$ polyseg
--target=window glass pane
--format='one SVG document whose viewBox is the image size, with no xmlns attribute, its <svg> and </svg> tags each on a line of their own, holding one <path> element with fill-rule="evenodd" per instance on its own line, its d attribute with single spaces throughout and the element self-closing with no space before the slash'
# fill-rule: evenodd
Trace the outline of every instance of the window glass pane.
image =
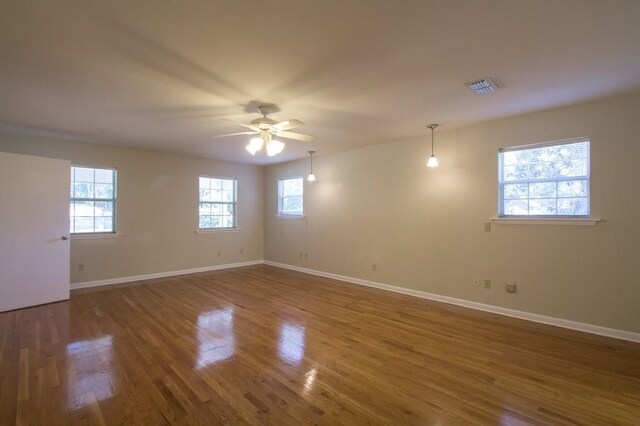
<svg viewBox="0 0 640 426">
<path fill-rule="evenodd" d="M 287 196 L 302 195 L 303 191 L 303 182 L 302 178 L 292 179 L 284 180 L 283 192 L 282 196 Z"/>
<path fill-rule="evenodd" d="M 75 167 L 75 181 L 78 182 L 88 182 L 92 183 L 95 181 L 94 176 L 94 169 L 90 168 Z"/>
<path fill-rule="evenodd" d="M 199 188 L 202 189 L 209 189 L 210 187 L 210 179 L 205 177 L 200 177 L 199 180 Z"/>
<path fill-rule="evenodd" d="M 290 213 L 302 213 L 302 197 L 283 197 L 283 212 Z"/>
<path fill-rule="evenodd" d="M 95 216 L 99 217 L 106 216 L 112 216 L 113 212 L 113 204 L 112 202 L 100 201 L 96 201 L 94 207 L 95 205 Z"/>
<path fill-rule="evenodd" d="M 504 205 L 504 215 L 528 215 L 528 200 L 505 200 Z"/>
<path fill-rule="evenodd" d="M 95 198 L 105 199 L 109 199 L 113 198 L 113 185 L 111 184 L 104 184 L 96 183 L 94 188 L 95 192 Z"/>
<path fill-rule="evenodd" d="M 79 233 L 85 233 L 94 232 L 94 228 L 93 223 L 94 219 L 93 216 L 89 217 L 85 216 L 76 216 L 74 219 L 74 232 Z"/>
<path fill-rule="evenodd" d="M 552 199 L 530 199 L 529 204 L 529 215 L 556 215 L 556 198 Z"/>
<path fill-rule="evenodd" d="M 500 152 L 500 169 L 498 174 L 500 182 L 500 215 L 589 215 L 589 140 L 571 143 L 519 149 Z"/>
<path fill-rule="evenodd" d="M 564 198 L 558 200 L 558 214 L 569 215 L 576 215 L 576 216 L 588 214 L 588 198 Z"/>
<path fill-rule="evenodd" d="M 211 226 L 211 216 L 200 216 L 199 219 L 199 228 L 203 229 L 204 228 L 210 228 Z"/>
<path fill-rule="evenodd" d="M 209 203 L 200 203 L 199 206 L 199 214 L 202 215 L 210 215 L 211 213 L 211 208 Z"/>
<path fill-rule="evenodd" d="M 211 191 L 211 200 L 214 201 L 222 201 L 222 191 L 219 189 L 214 189 L 212 190 Z"/>
<path fill-rule="evenodd" d="M 115 227 L 115 169 L 98 169 L 72 166 L 71 171 L 71 179 L 70 229 L 72 233 L 114 232 Z"/>
<path fill-rule="evenodd" d="M 588 195 L 588 188 L 587 181 L 580 180 L 576 181 L 562 181 L 558 183 L 558 197 L 568 197 L 581 196 L 583 197 Z"/>
<path fill-rule="evenodd" d="M 234 180 L 229 179 L 225 179 L 224 181 L 223 179 L 223 184 L 222 189 L 226 191 L 233 191 L 234 189 Z"/>
<path fill-rule="evenodd" d="M 291 179 L 285 179 L 279 180 L 278 187 L 278 209 L 279 214 L 303 215 L 303 178 L 293 178 Z"/>
<path fill-rule="evenodd" d="M 556 196 L 556 182 L 546 182 L 544 183 L 533 183 L 529 184 L 529 198 L 550 198 Z"/>
<path fill-rule="evenodd" d="M 213 228 L 217 228 L 222 227 L 222 225 L 221 216 L 210 216 L 211 223 L 211 227 Z"/>
<path fill-rule="evenodd" d="M 519 199 L 528 198 L 528 184 L 508 184 L 504 186 L 504 199 Z"/>
<path fill-rule="evenodd" d="M 222 190 L 222 180 L 220 179 L 212 179 L 211 182 L 211 188 L 213 189 Z"/>
<path fill-rule="evenodd" d="M 234 227 L 236 210 L 235 205 L 237 185 L 235 179 L 214 178 L 200 177 L 200 189 L 199 228 L 204 229 Z M 229 214 L 229 219 L 226 218 Z M 206 219 L 204 215 L 208 216 Z"/>
<path fill-rule="evenodd" d="M 99 169 L 95 169 L 95 183 L 113 184 L 113 170 Z"/>
<path fill-rule="evenodd" d="M 73 198 L 94 198 L 94 184 L 90 183 L 74 182 L 74 189 Z"/>
</svg>

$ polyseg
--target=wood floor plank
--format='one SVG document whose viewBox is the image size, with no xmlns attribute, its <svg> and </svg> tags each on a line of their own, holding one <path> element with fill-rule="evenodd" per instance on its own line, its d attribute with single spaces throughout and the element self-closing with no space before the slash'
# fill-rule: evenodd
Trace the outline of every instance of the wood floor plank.
<svg viewBox="0 0 640 426">
<path fill-rule="evenodd" d="M 69 301 L 0 314 L 0 424 L 176 424 L 183 425 L 238 424 L 381 424 L 624 425 L 640 425 L 640 345 L 335 281 L 263 265 L 73 291 Z"/>
</svg>

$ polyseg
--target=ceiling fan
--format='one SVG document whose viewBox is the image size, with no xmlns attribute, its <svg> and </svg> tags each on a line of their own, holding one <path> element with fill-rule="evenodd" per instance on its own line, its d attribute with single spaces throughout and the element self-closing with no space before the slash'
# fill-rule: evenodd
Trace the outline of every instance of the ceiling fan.
<svg viewBox="0 0 640 426">
<path fill-rule="evenodd" d="M 259 113 L 263 116 L 253 120 L 248 124 L 233 122 L 250 129 L 251 131 L 227 134 L 218 136 L 222 137 L 240 135 L 258 135 L 252 138 L 246 148 L 248 152 L 254 155 L 266 145 L 266 151 L 268 156 L 274 156 L 281 152 L 284 148 L 285 144 L 273 137 L 285 138 L 308 142 L 312 142 L 315 138 L 308 135 L 297 133 L 287 131 L 301 127 L 305 124 L 301 121 L 295 119 L 278 122 L 268 117 L 269 114 L 280 111 L 274 104 L 262 104 L 258 106 Z"/>
</svg>

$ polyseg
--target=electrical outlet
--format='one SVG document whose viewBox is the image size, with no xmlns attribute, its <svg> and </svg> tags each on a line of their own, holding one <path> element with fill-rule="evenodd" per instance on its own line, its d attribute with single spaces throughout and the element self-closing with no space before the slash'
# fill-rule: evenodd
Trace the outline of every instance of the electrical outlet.
<svg viewBox="0 0 640 426">
<path fill-rule="evenodd" d="M 242 247 L 240 250 L 240 251 L 241 256 L 244 252 L 244 250 Z"/>
<path fill-rule="evenodd" d="M 84 271 L 84 266 L 81 262 L 81 264 L 78 264 L 78 271 Z"/>
<path fill-rule="evenodd" d="M 491 280 L 489 279 L 484 279 L 484 288 L 486 289 L 490 289 L 491 287 Z"/>
<path fill-rule="evenodd" d="M 305 260 L 308 259 L 308 253 L 304 253 L 304 258 Z"/>
<path fill-rule="evenodd" d="M 475 277 L 473 283 L 474 283 L 474 287 L 479 287 L 480 285 L 480 279 L 479 277 Z"/>
<path fill-rule="evenodd" d="M 491 230 L 491 223 L 489 222 L 485 222 L 484 224 L 484 228 L 483 228 L 485 232 L 490 232 Z"/>
<path fill-rule="evenodd" d="M 517 286 L 515 282 L 511 283 L 506 283 L 506 292 L 511 293 L 516 293 L 517 291 Z"/>
<path fill-rule="evenodd" d="M 219 249 L 217 252 L 217 257 L 221 257 L 222 253 Z"/>
<path fill-rule="evenodd" d="M 372 271 L 377 271 L 377 264 L 375 263 L 374 262 L 371 266 Z"/>
</svg>

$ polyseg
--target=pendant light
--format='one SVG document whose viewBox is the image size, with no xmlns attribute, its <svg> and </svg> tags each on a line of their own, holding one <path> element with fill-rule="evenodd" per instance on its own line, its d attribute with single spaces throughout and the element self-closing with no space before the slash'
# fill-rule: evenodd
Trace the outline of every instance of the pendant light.
<svg viewBox="0 0 640 426">
<path fill-rule="evenodd" d="M 439 164 L 437 159 L 434 154 L 434 129 L 439 126 L 437 125 L 439 124 L 431 124 L 427 126 L 427 127 L 431 129 L 431 137 L 432 153 L 427 162 L 426 166 L 430 168 L 434 168 L 438 167 Z"/>
<path fill-rule="evenodd" d="M 307 179 L 310 182 L 315 182 L 316 180 L 316 178 L 313 172 L 313 155 L 314 155 L 316 151 L 308 151 L 308 152 L 310 155 L 310 172 Z"/>
</svg>

